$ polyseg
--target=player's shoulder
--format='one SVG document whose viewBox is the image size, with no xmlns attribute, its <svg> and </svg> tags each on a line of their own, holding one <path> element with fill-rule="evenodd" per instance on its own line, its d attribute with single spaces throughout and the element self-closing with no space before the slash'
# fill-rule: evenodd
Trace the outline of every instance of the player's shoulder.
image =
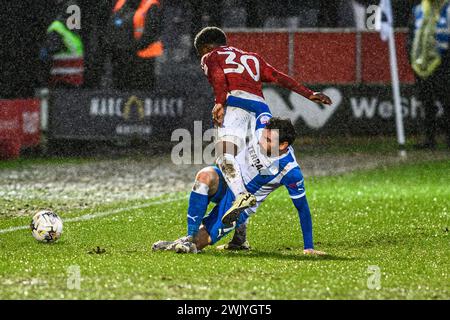
<svg viewBox="0 0 450 320">
<path fill-rule="evenodd" d="M 304 179 L 303 178 L 303 174 L 302 174 L 300 166 L 297 161 L 295 156 L 294 149 L 290 146 L 287 153 L 280 161 L 280 165 L 284 167 L 285 169 L 285 178 L 284 180 L 292 181 L 296 181 Z"/>
<path fill-rule="evenodd" d="M 201 61 L 202 64 L 206 64 L 211 61 L 218 59 L 219 55 L 218 51 L 220 51 L 227 47 L 225 46 L 220 46 L 222 47 L 218 47 L 202 56 Z"/>
<path fill-rule="evenodd" d="M 285 161 L 293 163 L 293 165 L 298 166 L 297 160 L 296 160 L 294 148 L 291 146 L 289 146 L 285 158 L 286 159 Z"/>
<path fill-rule="evenodd" d="M 213 58 L 214 60 L 214 54 L 213 56 L 214 51 L 207 53 L 201 57 L 201 64 L 204 65 L 211 61 Z"/>
<path fill-rule="evenodd" d="M 262 57 L 256 52 L 248 51 L 232 46 L 226 46 L 221 48 L 223 49 L 221 50 L 225 51 L 229 51 L 237 53 L 243 55 L 249 55 L 254 56 L 260 58 Z"/>
<path fill-rule="evenodd" d="M 232 46 L 227 46 L 221 46 L 216 48 L 207 54 L 206 54 L 202 57 L 202 61 L 208 61 L 216 59 L 219 59 L 228 53 L 233 53 L 237 56 L 241 56 L 243 55 L 256 57 L 256 58 L 261 61 L 265 61 L 264 60 L 257 52 L 246 51 L 242 49 Z"/>
<path fill-rule="evenodd" d="M 245 51 L 241 50 L 245 55 L 250 56 L 256 57 L 260 62 L 261 62 L 265 61 L 261 55 L 257 52 L 251 51 Z"/>
</svg>

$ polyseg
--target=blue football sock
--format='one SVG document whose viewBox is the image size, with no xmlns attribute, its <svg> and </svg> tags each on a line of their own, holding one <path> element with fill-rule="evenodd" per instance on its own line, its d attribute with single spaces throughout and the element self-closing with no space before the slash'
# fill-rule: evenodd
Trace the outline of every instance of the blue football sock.
<svg viewBox="0 0 450 320">
<path fill-rule="evenodd" d="M 194 236 L 198 231 L 204 217 L 206 213 L 209 202 L 208 196 L 208 192 L 209 188 L 206 184 L 196 181 L 192 191 L 190 195 L 188 211 L 187 219 L 188 231 L 188 236 Z"/>
</svg>

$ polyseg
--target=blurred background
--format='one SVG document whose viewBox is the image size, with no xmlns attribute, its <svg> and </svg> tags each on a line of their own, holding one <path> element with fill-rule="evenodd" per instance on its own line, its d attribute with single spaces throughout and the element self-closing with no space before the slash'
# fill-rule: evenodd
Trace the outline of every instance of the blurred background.
<svg viewBox="0 0 450 320">
<path fill-rule="evenodd" d="M 329 94 L 335 102 L 328 110 L 312 104 L 282 89 L 269 86 L 265 88 L 265 96 L 274 114 L 291 118 L 298 129 L 302 146 L 329 147 L 340 136 L 345 143 L 363 138 L 365 144 L 377 141 L 395 146 L 395 124 L 387 43 L 381 41 L 379 33 L 373 30 L 373 5 L 378 5 L 379 1 L 347 0 L 324 1 L 318 0 L 224 0 L 220 1 L 190 0 L 140 0 L 46 1 L 16 1 L 5 5 L 0 14 L 2 48 L 0 52 L 0 154 L 5 158 L 16 157 L 28 147 L 51 152 L 67 148 L 79 153 L 94 142 L 94 149 L 102 142 L 108 145 L 133 147 L 143 142 L 148 146 L 168 145 L 173 129 L 182 128 L 193 131 L 194 121 L 202 121 L 202 131 L 211 127 L 210 112 L 213 101 L 212 92 L 201 70 L 192 45 L 195 34 L 204 26 L 220 26 L 227 32 L 230 45 L 246 50 L 259 52 L 268 62 L 303 83 Z M 408 143 L 431 149 L 438 147 L 441 141 L 449 145 L 448 123 L 449 105 L 445 90 L 429 84 L 418 87 L 418 76 L 411 66 L 411 48 L 417 32 L 413 7 L 422 1 L 396 0 L 393 5 L 403 112 Z M 439 83 L 449 83 L 448 71 L 439 74 Z M 449 60 L 448 48 L 442 52 L 443 65 Z M 426 90 L 439 91 L 437 95 L 426 94 Z"/>
</svg>

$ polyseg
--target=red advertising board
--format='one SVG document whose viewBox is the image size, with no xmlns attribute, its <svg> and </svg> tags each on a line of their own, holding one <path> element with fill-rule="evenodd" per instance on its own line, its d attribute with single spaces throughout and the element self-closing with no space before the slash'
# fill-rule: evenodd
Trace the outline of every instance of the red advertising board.
<svg viewBox="0 0 450 320">
<path fill-rule="evenodd" d="M 362 67 L 362 82 L 367 84 L 390 83 L 391 79 L 389 60 L 389 52 L 387 43 L 382 41 L 378 33 L 363 33 L 361 39 L 362 57 L 361 55 Z M 407 48 L 407 33 L 396 33 L 396 43 L 399 77 L 401 83 L 406 84 L 411 84 L 415 82 L 415 79 L 409 63 Z"/>
<path fill-rule="evenodd" d="M 20 121 L 20 110 L 13 101 L 5 100 L 0 100 L 0 138 L 5 139 L 17 139 L 20 135 L 21 130 Z"/>
<path fill-rule="evenodd" d="M 24 99 L 22 100 L 0 100 L 0 158 L 15 158 L 19 156 L 21 147 L 28 147 L 37 146 L 40 141 L 40 102 L 36 99 Z"/>
<path fill-rule="evenodd" d="M 324 83 L 347 84 L 356 82 L 356 48 L 355 35 L 351 33 L 326 33 L 308 32 L 306 33 L 297 33 L 295 36 L 294 49 L 294 71 L 293 76 L 297 79 L 307 83 Z"/>
<path fill-rule="evenodd" d="M 40 141 L 40 101 L 37 99 L 30 99 L 28 100 L 21 100 L 17 101 L 19 108 L 21 108 L 22 112 L 20 119 L 22 131 L 22 137 L 21 141 L 23 147 L 28 147 L 35 146 L 39 145 Z"/>
<path fill-rule="evenodd" d="M 261 29 L 257 31 L 244 30 L 240 31 L 232 30 L 228 33 L 229 44 L 245 50 L 258 52 L 270 63 L 282 71 L 288 73 L 299 81 L 310 84 L 387 84 L 391 82 L 389 53 L 387 42 L 382 41 L 378 32 L 363 32 L 347 30 L 312 30 L 274 31 Z M 409 62 L 407 48 L 407 39 L 408 33 L 404 31 L 396 31 L 397 56 L 399 73 L 399 77 L 402 84 L 413 84 L 415 80 Z"/>
<path fill-rule="evenodd" d="M 288 42 L 289 34 L 285 32 L 272 32 L 268 33 L 262 32 L 232 32 L 227 34 L 228 41 L 231 46 L 235 46 L 245 51 L 261 53 L 266 61 L 284 73 L 288 73 L 289 55 L 289 40 Z"/>
</svg>

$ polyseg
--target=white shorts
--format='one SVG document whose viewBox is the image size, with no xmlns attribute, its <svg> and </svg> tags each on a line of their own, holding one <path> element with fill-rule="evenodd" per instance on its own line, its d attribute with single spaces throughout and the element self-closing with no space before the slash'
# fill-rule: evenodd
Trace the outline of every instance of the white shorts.
<svg viewBox="0 0 450 320">
<path fill-rule="evenodd" d="M 227 106 L 225 110 L 225 114 L 223 123 L 222 127 L 217 128 L 216 142 L 229 142 L 234 144 L 238 147 L 238 151 L 242 150 L 246 143 L 246 138 L 251 136 L 255 129 L 255 114 L 240 108 L 235 107 Z"/>
</svg>

